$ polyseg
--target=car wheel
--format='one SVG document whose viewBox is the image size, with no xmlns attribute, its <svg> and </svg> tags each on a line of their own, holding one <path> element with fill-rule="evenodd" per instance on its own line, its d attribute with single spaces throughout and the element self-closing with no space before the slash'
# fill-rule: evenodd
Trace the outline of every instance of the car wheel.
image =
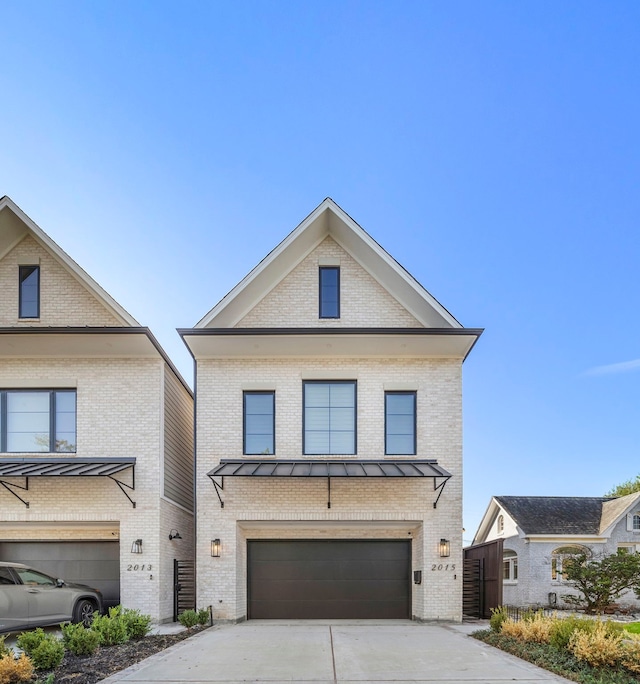
<svg viewBox="0 0 640 684">
<path fill-rule="evenodd" d="M 74 609 L 73 620 L 76 623 L 82 623 L 85 627 L 89 627 L 93 620 L 93 614 L 96 609 L 95 605 L 92 601 L 85 599 L 80 599 L 77 603 Z"/>
</svg>

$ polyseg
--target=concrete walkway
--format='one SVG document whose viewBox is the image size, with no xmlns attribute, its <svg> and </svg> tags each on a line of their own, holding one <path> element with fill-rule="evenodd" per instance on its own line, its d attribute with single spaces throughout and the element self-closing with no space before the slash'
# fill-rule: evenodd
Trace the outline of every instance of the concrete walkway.
<svg viewBox="0 0 640 684">
<path fill-rule="evenodd" d="M 102 684 L 210 684 L 228 684 L 242 682 L 281 684 L 294 682 L 320 684 L 374 683 L 381 684 L 413 684 L 441 682 L 449 684 L 498 684 L 506 681 L 526 684 L 568 681 L 477 641 L 464 633 L 483 627 L 480 625 L 427 625 L 404 621 L 378 623 L 341 621 L 303 621 L 295 622 L 269 621 L 251 621 L 245 623 L 211 628 L 169 649 L 104 680 Z"/>
</svg>

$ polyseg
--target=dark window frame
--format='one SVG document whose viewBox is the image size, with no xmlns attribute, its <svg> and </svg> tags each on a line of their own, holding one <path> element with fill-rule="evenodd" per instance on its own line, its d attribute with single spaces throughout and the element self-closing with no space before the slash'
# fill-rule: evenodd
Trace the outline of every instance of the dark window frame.
<svg viewBox="0 0 640 684">
<path fill-rule="evenodd" d="M 0 390 L 0 453 L 77 453 L 77 388 L 57 388 L 53 389 L 31 388 L 10 388 Z M 7 451 L 7 417 L 8 413 L 7 404 L 7 394 L 17 394 L 18 393 L 40 393 L 49 395 L 49 446 L 48 450 L 18 451 Z M 60 450 L 56 449 L 56 394 L 63 393 L 73 393 L 75 397 L 75 416 L 74 421 L 76 442 L 73 446 L 74 450 Z"/>
<path fill-rule="evenodd" d="M 341 289 L 340 284 L 340 266 L 319 266 L 319 286 L 318 290 L 319 294 L 319 319 L 340 319 L 340 293 Z M 336 272 L 336 286 L 337 290 L 336 315 L 329 315 L 323 311 L 323 293 L 324 289 L 323 278 L 323 273 L 327 272 L 332 271 Z"/>
<path fill-rule="evenodd" d="M 248 452 L 246 447 L 247 427 L 247 412 L 246 399 L 248 395 L 271 395 L 272 399 L 272 431 L 271 435 L 272 439 L 272 450 L 268 455 L 275 455 L 276 451 L 276 413 L 275 390 L 243 390 L 243 455 L 262 455 L 264 452 Z"/>
<path fill-rule="evenodd" d="M 321 455 L 319 454 L 308 454 L 306 450 L 306 393 L 305 389 L 307 385 L 329 385 L 346 384 L 354 386 L 354 401 L 353 408 L 354 412 L 353 427 L 353 440 L 354 446 L 353 453 L 335 454 L 331 453 L 323 455 L 329 455 L 333 456 L 338 455 L 357 455 L 358 449 L 357 439 L 358 433 L 357 426 L 358 420 L 357 403 L 357 380 L 321 380 L 303 380 L 302 397 L 302 452 L 304 456 Z"/>
<path fill-rule="evenodd" d="M 417 391 L 413 390 L 390 390 L 384 392 L 384 413 L 385 423 L 384 427 L 385 443 L 385 455 L 417 455 Z M 412 396 L 413 400 L 413 449 L 411 453 L 389 453 L 388 446 L 388 439 L 389 435 L 388 430 L 389 426 L 387 396 L 394 395 Z"/>
<path fill-rule="evenodd" d="M 24 319 L 33 319 L 40 318 L 40 267 L 37 263 L 32 265 L 19 265 L 19 318 Z M 25 315 L 23 309 L 24 304 L 23 299 L 23 287 L 26 280 L 34 271 L 37 275 L 37 288 L 36 311 L 36 315 Z"/>
</svg>

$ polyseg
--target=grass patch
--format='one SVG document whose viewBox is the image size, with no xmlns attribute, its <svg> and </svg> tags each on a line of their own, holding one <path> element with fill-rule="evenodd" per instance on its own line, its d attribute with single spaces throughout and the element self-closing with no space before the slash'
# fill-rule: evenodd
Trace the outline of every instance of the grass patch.
<svg viewBox="0 0 640 684">
<path fill-rule="evenodd" d="M 584 661 L 580 661 L 570 652 L 553 647 L 549 644 L 519 641 L 488 629 L 472 633 L 473 637 L 549 671 L 581 684 L 637 684 L 640 680 L 637 676 L 621 668 L 608 667 L 604 668 L 591 667 Z"/>
<path fill-rule="evenodd" d="M 623 626 L 624 630 L 628 631 L 628 632 L 636 634 L 640 634 L 640 622 L 633 622 L 631 623 L 625 623 Z"/>
</svg>

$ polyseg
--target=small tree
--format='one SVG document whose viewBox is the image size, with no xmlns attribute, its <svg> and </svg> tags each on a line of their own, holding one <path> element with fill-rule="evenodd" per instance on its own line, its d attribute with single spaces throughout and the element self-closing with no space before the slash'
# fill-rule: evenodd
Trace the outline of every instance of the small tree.
<svg viewBox="0 0 640 684">
<path fill-rule="evenodd" d="M 619 484 L 605 494 L 605 496 L 617 498 L 640 491 L 640 474 L 634 478 Z"/>
<path fill-rule="evenodd" d="M 640 598 L 640 554 L 630 553 L 620 550 L 615 554 L 593 558 L 589 558 L 586 553 L 575 554 L 564 559 L 563 568 L 563 576 L 569 585 L 581 592 L 582 598 L 566 594 L 562 597 L 565 601 L 584 606 L 586 613 L 599 613 L 618 598 L 625 590 L 633 589 Z"/>
</svg>

